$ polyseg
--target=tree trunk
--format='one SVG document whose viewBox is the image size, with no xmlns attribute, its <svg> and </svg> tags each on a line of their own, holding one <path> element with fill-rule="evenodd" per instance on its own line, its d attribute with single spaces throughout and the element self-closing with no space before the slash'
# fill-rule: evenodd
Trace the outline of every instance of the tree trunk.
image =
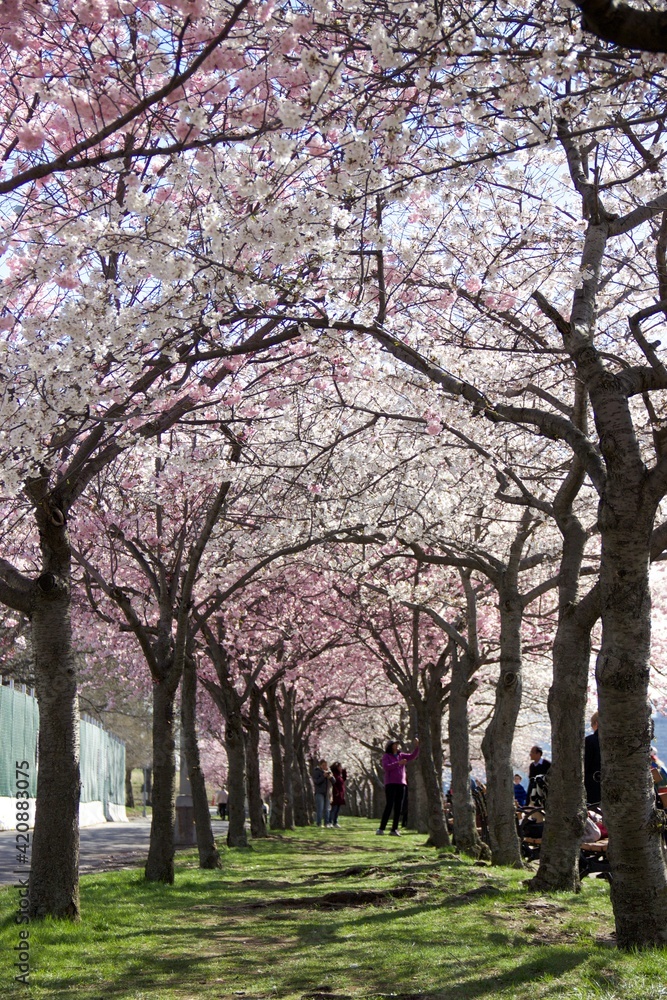
<svg viewBox="0 0 667 1000">
<path fill-rule="evenodd" d="M 294 772 L 295 768 L 293 718 L 285 697 L 285 703 L 282 707 L 284 742 L 284 756 L 283 760 L 285 791 L 285 825 L 287 829 L 294 829 L 295 825 L 294 796 Z"/>
<path fill-rule="evenodd" d="M 272 765 L 272 784 L 270 825 L 272 830 L 280 830 L 285 829 L 285 786 L 281 737 L 279 720 L 276 702 L 276 695 L 275 686 L 271 685 L 266 691 L 264 701 L 264 709 L 269 727 L 269 736 Z"/>
<path fill-rule="evenodd" d="M 145 877 L 148 881 L 174 884 L 175 774 L 174 701 L 178 683 L 170 679 L 153 684 L 153 765 L 152 814 L 149 849 L 145 870 Z"/>
<path fill-rule="evenodd" d="M 285 829 L 295 829 L 293 790 L 293 769 L 289 765 L 291 756 L 286 748 L 284 759 L 285 798 Z"/>
<path fill-rule="evenodd" d="M 431 696 L 427 698 L 430 734 L 431 738 L 431 751 L 433 763 L 435 769 L 438 786 L 442 793 L 443 781 L 444 757 L 442 734 L 443 700 L 441 696 L 442 692 L 442 686 L 438 685 Z"/>
<path fill-rule="evenodd" d="M 428 817 L 428 806 L 422 768 L 418 766 L 411 769 L 408 775 L 409 800 L 408 817 L 408 826 L 421 834 L 429 834 Z"/>
<path fill-rule="evenodd" d="M 420 754 L 416 762 L 422 778 L 425 801 L 425 817 L 430 845 L 439 848 L 450 846 L 450 840 L 446 825 L 443 803 L 442 787 L 439 781 L 434 760 L 430 718 L 431 714 L 429 704 L 423 701 L 417 707 L 417 716 L 419 724 L 420 742 Z M 410 773 L 417 769 L 410 768 Z"/>
<path fill-rule="evenodd" d="M 225 729 L 225 744 L 228 760 L 229 821 L 227 843 L 229 847 L 242 848 L 249 847 L 245 826 L 245 803 L 246 771 L 245 748 L 241 710 L 239 706 L 228 706 Z"/>
<path fill-rule="evenodd" d="M 623 948 L 663 945 L 667 942 L 667 882 L 662 839 L 662 818 L 658 816 L 649 766 L 649 749 L 652 732 L 651 710 L 648 698 L 650 632 L 649 543 L 652 521 L 641 508 L 627 513 L 628 502 L 613 503 L 601 503 L 600 522 L 602 541 L 600 583 L 603 638 L 596 665 L 599 705 L 599 731 L 602 767 L 602 811 L 610 834 L 611 896 L 616 925 L 617 944 Z"/>
<path fill-rule="evenodd" d="M 597 616 L 597 593 L 587 595 L 581 605 L 567 604 L 561 613 L 553 649 L 553 681 L 548 700 L 552 732 L 552 763 L 548 776 L 548 789 L 545 826 L 543 831 L 538 873 L 528 884 L 535 891 L 578 891 L 580 887 L 578 861 L 587 813 L 583 783 L 583 753 L 591 639 L 591 630 Z M 583 614 L 590 605 L 593 613 Z"/>
<path fill-rule="evenodd" d="M 460 656 L 455 652 L 452 661 L 451 686 L 449 700 L 449 717 L 448 724 L 451 773 L 452 807 L 454 826 L 454 841 L 458 851 L 478 859 L 486 850 L 477 830 L 475 805 L 472 796 L 470 780 L 470 740 L 468 716 L 468 701 L 476 686 L 469 679 L 470 665 L 466 656 Z"/>
<path fill-rule="evenodd" d="M 309 813 L 307 791 L 304 778 L 304 773 L 306 766 L 302 745 L 295 746 L 294 759 L 293 792 L 294 812 L 294 822 L 297 827 L 304 827 L 311 825 L 312 809 Z"/>
<path fill-rule="evenodd" d="M 71 644 L 69 547 L 63 525 L 57 540 L 61 549 L 47 547 L 42 533 L 45 573 L 37 580 L 32 615 L 32 637 L 35 671 L 35 686 L 39 709 L 38 763 L 35 823 L 32 842 L 29 890 L 31 918 L 55 917 L 75 920 L 79 919 L 79 886 L 78 882 L 80 773 L 79 766 L 79 720 L 75 668 Z M 53 532 L 57 526 L 50 526 L 45 530 Z"/>
<path fill-rule="evenodd" d="M 222 867 L 220 856 L 214 838 L 204 776 L 201 767 L 200 756 L 196 730 L 196 701 L 197 679 L 195 663 L 191 656 L 186 656 L 183 673 L 181 701 L 181 714 L 186 761 L 191 789 L 200 868 L 205 869 L 217 869 Z"/>
<path fill-rule="evenodd" d="M 372 795 L 372 818 L 377 819 L 381 819 L 385 805 L 385 794 L 383 785 L 381 779 L 377 778 L 373 778 Z"/>
<path fill-rule="evenodd" d="M 493 864 L 522 867 L 519 839 L 517 834 L 513 787 L 512 744 L 521 701 L 522 685 L 521 630 L 523 607 L 516 585 L 505 585 L 499 587 L 500 631 L 500 675 L 497 683 L 494 712 L 482 742 L 482 749 L 486 766 L 489 833 Z"/>
<path fill-rule="evenodd" d="M 125 801 L 126 808 L 134 808 L 135 804 L 131 777 L 132 775 L 133 768 L 127 767 L 125 773 L 125 787 L 126 803 Z"/>
<path fill-rule="evenodd" d="M 259 723 L 260 707 L 260 692 L 254 686 L 249 695 L 248 715 L 246 722 L 246 761 L 248 802 L 251 834 L 253 838 L 261 838 L 267 836 L 260 785 L 260 770 L 259 751 L 260 729 Z"/>
</svg>

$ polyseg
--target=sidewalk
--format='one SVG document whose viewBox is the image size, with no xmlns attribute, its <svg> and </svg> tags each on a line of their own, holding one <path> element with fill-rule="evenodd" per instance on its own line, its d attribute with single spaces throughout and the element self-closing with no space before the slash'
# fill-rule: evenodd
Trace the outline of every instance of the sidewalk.
<svg viewBox="0 0 667 1000">
<path fill-rule="evenodd" d="M 127 823 L 106 823 L 80 829 L 80 853 L 79 870 L 80 874 L 118 869 L 143 862 L 147 856 L 150 831 L 150 818 L 136 818 Z M 17 877 L 14 871 L 25 866 L 16 863 L 16 831 L 1 831 L 0 836 L 0 884 L 12 884 Z M 216 837 L 226 834 L 228 823 L 212 817 L 213 832 Z"/>
</svg>

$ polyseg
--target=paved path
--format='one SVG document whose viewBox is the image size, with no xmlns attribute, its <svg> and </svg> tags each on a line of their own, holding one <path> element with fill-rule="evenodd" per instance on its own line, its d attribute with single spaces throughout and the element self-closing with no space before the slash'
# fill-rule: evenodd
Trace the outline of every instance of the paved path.
<svg viewBox="0 0 667 1000">
<path fill-rule="evenodd" d="M 138 818 L 126 823 L 106 823 L 84 828 L 80 832 L 80 857 L 79 870 L 81 874 L 117 869 L 145 860 L 148 850 L 150 827 L 150 818 Z M 0 836 L 0 884 L 10 884 L 20 877 L 14 874 L 15 869 L 25 867 L 16 863 L 16 831 L 1 831 Z M 226 833 L 228 823 L 212 817 L 214 836 L 219 837 Z"/>
</svg>

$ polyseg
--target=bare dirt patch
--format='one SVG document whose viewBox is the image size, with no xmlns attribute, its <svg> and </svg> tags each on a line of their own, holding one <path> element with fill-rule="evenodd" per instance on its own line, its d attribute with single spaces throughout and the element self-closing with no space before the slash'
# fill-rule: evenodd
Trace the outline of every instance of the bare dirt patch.
<svg viewBox="0 0 667 1000">
<path fill-rule="evenodd" d="M 372 890 L 339 890 L 312 897 L 297 897 L 255 902 L 243 905 L 243 908 L 252 909 L 282 908 L 299 909 L 340 908 L 356 906 L 373 905 L 394 899 L 407 898 L 413 898 L 418 894 L 417 889 L 411 886 L 401 886 L 396 888 Z"/>
</svg>

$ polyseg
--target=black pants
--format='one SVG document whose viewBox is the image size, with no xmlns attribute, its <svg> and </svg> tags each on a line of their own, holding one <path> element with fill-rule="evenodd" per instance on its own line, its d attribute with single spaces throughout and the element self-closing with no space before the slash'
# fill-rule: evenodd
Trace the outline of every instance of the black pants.
<svg viewBox="0 0 667 1000">
<path fill-rule="evenodd" d="M 384 830 L 393 811 L 393 821 L 392 828 L 397 831 L 406 786 L 402 784 L 385 784 L 386 804 L 382 817 L 380 825 L 380 829 Z"/>
<path fill-rule="evenodd" d="M 218 814 L 222 820 L 226 820 L 227 814 L 227 803 L 220 803 L 218 806 Z"/>
</svg>

